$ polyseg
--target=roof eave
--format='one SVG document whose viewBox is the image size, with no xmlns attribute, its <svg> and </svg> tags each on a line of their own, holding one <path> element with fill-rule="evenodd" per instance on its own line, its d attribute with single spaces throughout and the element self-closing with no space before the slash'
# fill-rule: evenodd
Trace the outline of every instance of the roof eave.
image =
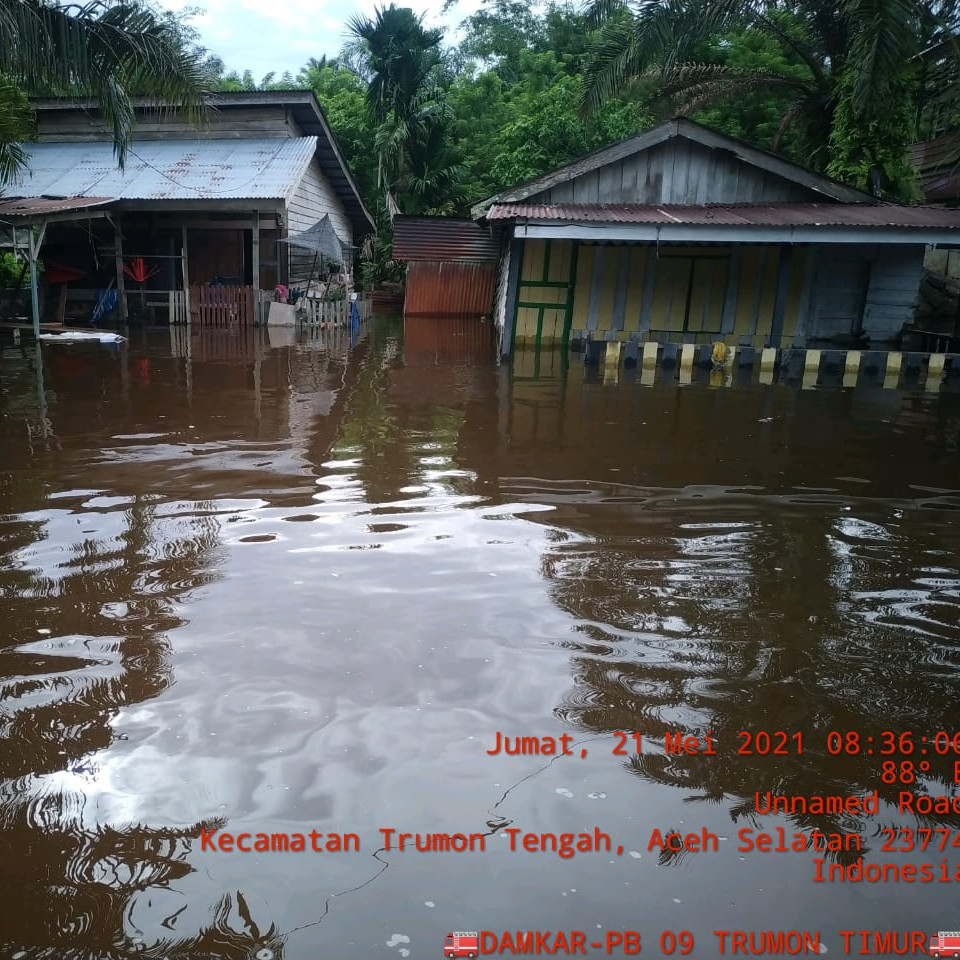
<svg viewBox="0 0 960 960">
<path fill-rule="evenodd" d="M 514 237 L 521 239 L 570 239 L 599 242 L 674 242 L 823 244 L 870 243 L 925 246 L 929 244 L 960 245 L 960 228 L 938 227 L 818 225 L 792 225 L 770 226 L 749 225 L 584 223 L 535 220 L 513 220 Z"/>
</svg>

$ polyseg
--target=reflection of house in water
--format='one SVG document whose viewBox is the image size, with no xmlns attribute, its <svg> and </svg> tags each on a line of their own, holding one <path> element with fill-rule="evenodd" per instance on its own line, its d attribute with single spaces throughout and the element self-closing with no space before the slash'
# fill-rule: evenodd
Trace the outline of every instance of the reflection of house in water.
<svg viewBox="0 0 960 960">
<path fill-rule="evenodd" d="M 283 938 L 242 893 L 188 882 L 204 823 L 167 824 L 100 822 L 89 795 L 115 736 L 116 713 L 163 696 L 174 681 L 170 635 L 183 623 L 175 609 L 220 574 L 223 513 L 213 501 L 187 513 L 169 510 L 170 503 L 248 496 L 262 469 L 264 492 L 279 487 L 311 501 L 315 468 L 336 434 L 338 418 L 356 375 L 347 365 L 348 345 L 329 339 L 327 350 L 289 349 L 226 356 L 208 344 L 192 359 L 193 381 L 182 358 L 100 351 L 47 351 L 46 382 L 55 447 L 31 454 L 9 417 L 0 419 L 0 440 L 23 479 L 0 490 L 2 512 L 25 518 L 0 524 L 0 567 L 4 572 L 4 614 L 0 627 L 0 860 L 0 954 L 90 960 L 139 957 L 191 960 L 282 956 Z M 78 475 L 104 478 L 101 490 L 47 501 L 47 482 Z M 90 466 L 90 430 L 109 440 L 99 465 Z M 164 424 L 172 439 L 138 437 L 138 423 Z M 265 441 L 251 464 L 248 443 L 236 444 L 237 435 Z M 153 470 L 162 458 L 179 458 L 185 469 Z M 200 903 L 178 889 L 204 889 Z M 193 450 L 182 438 L 202 436 Z"/>
<path fill-rule="evenodd" d="M 675 119 L 492 197 L 473 208 L 477 221 L 502 232 L 504 253 L 498 271 L 495 318 L 502 335 L 502 353 L 509 354 L 515 345 L 559 343 L 588 339 L 624 344 L 635 353 L 641 343 L 671 341 L 702 345 L 721 338 L 731 347 L 799 347 L 834 338 L 882 344 L 897 340 L 904 325 L 912 321 L 926 245 L 960 243 L 960 212 L 885 204 L 777 156 L 681 118 Z"/>
<path fill-rule="evenodd" d="M 211 517 L 196 517 L 185 533 L 179 519 L 164 518 L 155 505 L 134 497 L 123 514 L 78 495 L 79 502 L 64 502 L 8 540 L 1 559 L 7 583 L 0 653 L 0 857 L 5 865 L 0 882 L 0 942 L 11 955 L 94 959 L 141 956 L 246 958 L 256 947 L 274 944 L 276 931 L 245 922 L 243 897 L 218 895 L 208 906 L 204 928 L 164 930 L 163 942 L 139 942 L 129 923 L 132 909 L 144 910 L 144 892 L 158 894 L 193 871 L 187 856 L 207 823 L 155 828 L 141 824 L 99 824 L 88 809 L 83 781 L 96 777 L 98 755 L 114 741 L 112 722 L 118 710 L 159 697 L 172 682 L 168 634 L 181 623 L 171 607 L 213 577 L 219 530 Z M 57 543 L 74 542 L 67 555 L 44 549 L 44 525 Z M 186 907 L 170 892 L 165 903 L 169 923 Z M 57 623 L 57 636 L 49 635 L 45 623 Z M 84 533 L 75 523 L 77 513 L 83 516 Z"/>
<path fill-rule="evenodd" d="M 957 397 L 929 399 L 879 391 L 811 394 L 797 391 L 623 390 L 585 382 L 578 366 L 564 380 L 502 380 L 499 411 L 474 411 L 459 448 L 460 462 L 496 491 L 499 502 L 547 505 L 553 509 L 525 515 L 555 532 L 541 559 L 541 573 L 552 601 L 570 616 L 576 629 L 556 642 L 569 657 L 573 681 L 555 709 L 559 718 L 590 731 L 641 731 L 650 752 L 632 767 L 638 776 L 724 808 L 747 827 L 755 793 L 863 795 L 879 788 L 882 800 L 897 802 L 901 785 L 880 782 L 878 755 L 832 755 L 825 744 L 828 731 L 854 731 L 881 744 L 883 731 L 954 729 L 958 632 L 955 561 L 960 551 L 949 478 L 956 470 Z M 735 755 L 740 730 L 804 732 L 803 756 Z M 900 821 L 888 808 L 879 818 L 844 823 L 840 817 L 800 816 L 793 820 L 804 831 L 859 830 L 868 858 L 880 856 L 874 830 Z M 666 756 L 659 744 L 666 730 L 710 730 L 722 756 Z M 931 793 L 950 793 L 955 755 L 931 757 Z M 917 462 L 926 462 L 931 485 L 943 491 L 913 489 Z M 477 447 L 480 424 L 497 430 L 498 444 Z M 951 436 L 954 444 L 931 466 L 931 446 L 941 450 Z M 938 815 L 930 820 L 960 828 L 960 817 Z M 824 468 L 824 437 L 829 439 L 830 467 Z M 878 442 L 862 442 L 875 426 Z M 913 428 L 899 431 L 883 418 Z"/>
</svg>

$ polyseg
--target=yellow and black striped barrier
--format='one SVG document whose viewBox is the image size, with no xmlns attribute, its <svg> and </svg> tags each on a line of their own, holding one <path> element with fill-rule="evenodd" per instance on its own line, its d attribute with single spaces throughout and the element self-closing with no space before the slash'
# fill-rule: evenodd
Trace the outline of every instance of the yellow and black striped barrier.
<svg viewBox="0 0 960 960">
<path fill-rule="evenodd" d="M 624 373 L 635 370 L 642 386 L 672 380 L 684 385 L 707 378 L 711 384 L 728 386 L 746 379 L 763 384 L 796 383 L 804 390 L 822 386 L 841 386 L 845 388 L 874 385 L 886 389 L 913 388 L 938 393 L 945 381 L 960 382 L 960 354 L 855 349 L 746 347 L 717 342 L 703 344 L 651 341 L 641 343 L 611 340 L 592 344 L 593 351 L 584 353 L 602 368 L 604 383 L 618 383 Z M 709 371 L 709 377 L 701 377 L 702 371 Z"/>
</svg>

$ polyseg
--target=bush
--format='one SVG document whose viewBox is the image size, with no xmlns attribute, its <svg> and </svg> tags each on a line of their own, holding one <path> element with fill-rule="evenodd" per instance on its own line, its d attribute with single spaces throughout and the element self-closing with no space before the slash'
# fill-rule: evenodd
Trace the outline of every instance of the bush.
<svg viewBox="0 0 960 960">
<path fill-rule="evenodd" d="M 24 270 L 25 263 L 13 253 L 4 251 L 0 253 L 0 288 L 7 289 L 29 286 L 29 272 Z"/>
</svg>

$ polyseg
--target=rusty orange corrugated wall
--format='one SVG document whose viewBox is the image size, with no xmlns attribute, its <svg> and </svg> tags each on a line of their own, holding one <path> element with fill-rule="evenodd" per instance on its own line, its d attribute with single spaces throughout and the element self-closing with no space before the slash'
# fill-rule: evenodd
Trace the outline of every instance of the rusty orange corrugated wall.
<svg viewBox="0 0 960 960">
<path fill-rule="evenodd" d="M 412 261 L 408 266 L 404 312 L 405 317 L 443 316 L 448 317 L 478 317 L 492 312 L 496 264 L 479 262 L 423 261 Z"/>
</svg>

